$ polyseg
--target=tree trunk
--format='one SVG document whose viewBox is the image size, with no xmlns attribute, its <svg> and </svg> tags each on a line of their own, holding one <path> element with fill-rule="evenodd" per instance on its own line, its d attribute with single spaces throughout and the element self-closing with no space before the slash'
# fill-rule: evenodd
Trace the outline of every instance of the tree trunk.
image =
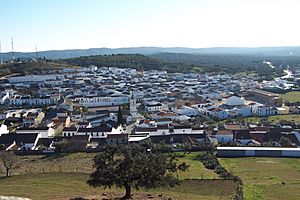
<svg viewBox="0 0 300 200">
<path fill-rule="evenodd" d="M 10 176 L 9 175 L 9 169 L 6 169 L 6 177 Z"/>
<path fill-rule="evenodd" d="M 130 199 L 131 197 L 131 186 L 127 183 L 124 184 L 124 185 L 126 192 L 123 198 L 121 198 L 125 200 L 126 199 Z"/>
</svg>

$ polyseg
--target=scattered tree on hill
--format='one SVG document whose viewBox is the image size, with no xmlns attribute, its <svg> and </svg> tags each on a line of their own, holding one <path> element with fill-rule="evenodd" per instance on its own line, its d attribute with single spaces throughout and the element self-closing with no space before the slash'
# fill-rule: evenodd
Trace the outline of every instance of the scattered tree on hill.
<svg viewBox="0 0 300 200">
<path fill-rule="evenodd" d="M 284 147 L 289 147 L 294 146 L 290 143 L 292 142 L 287 138 L 282 136 L 279 141 L 280 145 Z"/>
<path fill-rule="evenodd" d="M 7 178 L 10 174 L 11 170 L 17 167 L 18 165 L 18 159 L 16 155 L 12 152 L 5 151 L 1 151 L 0 154 L 0 159 L 2 163 L 2 166 L 5 170 Z"/>
<path fill-rule="evenodd" d="M 260 118 L 259 124 L 263 125 L 264 126 L 269 126 L 270 124 L 270 122 L 269 122 L 267 117 L 264 117 Z"/>
<path fill-rule="evenodd" d="M 123 125 L 124 123 L 124 121 L 121 107 L 120 105 L 118 110 L 117 117 L 117 121 L 119 125 Z"/>
<path fill-rule="evenodd" d="M 176 160 L 176 156 L 158 153 L 152 153 L 145 148 L 138 146 L 132 146 L 128 147 L 107 147 L 105 151 L 95 155 L 94 162 L 95 171 L 90 175 L 90 179 L 86 183 L 93 187 L 107 187 L 111 188 L 114 184 L 117 187 L 125 187 L 126 193 L 122 199 L 127 199 L 131 198 L 131 192 L 132 186 L 138 190 L 141 186 L 147 189 L 163 186 L 168 187 L 172 187 L 179 183 L 178 179 L 171 174 L 179 170 L 187 170 L 188 166 L 184 164 L 177 166 Z"/>
<path fill-rule="evenodd" d="M 4 151 L 6 148 L 7 147 L 3 144 L 0 144 L 0 151 Z"/>
</svg>

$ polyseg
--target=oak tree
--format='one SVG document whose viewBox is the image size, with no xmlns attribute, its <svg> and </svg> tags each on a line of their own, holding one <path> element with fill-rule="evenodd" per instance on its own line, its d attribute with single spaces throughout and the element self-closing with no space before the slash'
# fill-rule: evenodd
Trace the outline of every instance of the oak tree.
<svg viewBox="0 0 300 200">
<path fill-rule="evenodd" d="M 90 178 L 87 182 L 90 186 L 97 187 L 111 188 L 113 186 L 125 188 L 126 192 L 122 199 L 127 199 L 131 198 L 131 192 L 132 186 L 138 190 L 141 187 L 148 189 L 164 186 L 165 187 L 172 187 L 179 184 L 179 180 L 173 176 L 174 172 L 181 169 L 185 170 L 188 168 L 186 164 L 182 164 L 178 169 L 176 158 L 177 157 L 172 154 L 153 153 L 145 148 L 137 145 L 132 146 L 122 147 L 107 147 L 104 152 L 97 154 L 94 159 L 94 163 L 95 171 L 91 173 Z"/>
</svg>

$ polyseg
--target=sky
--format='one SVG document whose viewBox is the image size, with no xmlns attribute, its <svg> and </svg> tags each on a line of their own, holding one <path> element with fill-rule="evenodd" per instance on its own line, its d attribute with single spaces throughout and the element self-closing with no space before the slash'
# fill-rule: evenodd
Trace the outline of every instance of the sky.
<svg viewBox="0 0 300 200">
<path fill-rule="evenodd" d="M 15 51 L 28 52 L 35 51 L 36 44 L 38 51 L 45 50 L 79 49 L 107 47 L 112 48 L 147 46 L 170 47 L 189 47 L 193 48 L 212 47 L 252 47 L 275 46 L 300 46 L 300 0 L 295 0 L 0 0 L 0 36 L 2 52 L 11 52 L 11 37 L 13 37 Z"/>
</svg>

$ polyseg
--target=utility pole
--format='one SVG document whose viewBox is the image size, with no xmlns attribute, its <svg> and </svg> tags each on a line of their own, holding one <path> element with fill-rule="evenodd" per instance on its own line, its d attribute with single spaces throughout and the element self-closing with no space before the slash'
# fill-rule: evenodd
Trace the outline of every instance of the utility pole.
<svg viewBox="0 0 300 200">
<path fill-rule="evenodd" d="M 12 56 L 12 61 L 14 64 L 15 59 L 14 50 L 13 41 L 13 37 L 11 37 L 11 42 L 12 52 L 11 50 Z"/>
<path fill-rule="evenodd" d="M 38 59 L 38 54 L 37 49 L 37 45 L 35 45 L 35 52 L 36 62 Z"/>
</svg>

